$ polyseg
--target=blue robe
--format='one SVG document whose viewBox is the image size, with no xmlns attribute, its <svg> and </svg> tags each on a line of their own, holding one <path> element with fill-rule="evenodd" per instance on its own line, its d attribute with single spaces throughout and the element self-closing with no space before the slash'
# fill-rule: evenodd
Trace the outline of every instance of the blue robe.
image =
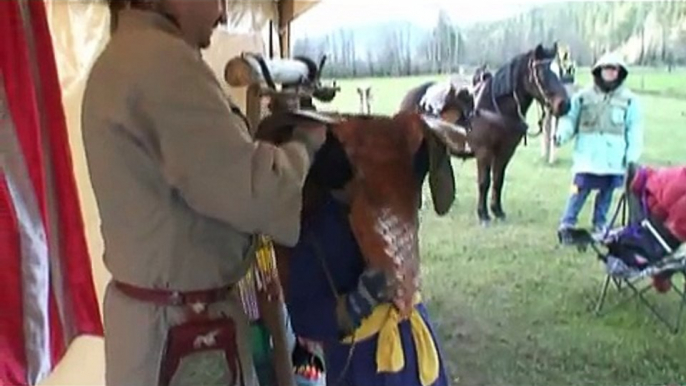
<svg viewBox="0 0 686 386">
<path fill-rule="evenodd" d="M 328 386 L 338 386 L 421 386 L 417 365 L 417 359 L 409 322 L 404 320 L 399 327 L 405 358 L 405 367 L 397 373 L 376 373 L 376 363 L 377 335 L 369 339 L 355 344 L 352 358 L 341 383 L 337 383 L 346 365 L 351 345 L 339 342 L 335 310 L 336 300 L 322 265 L 324 260 L 339 293 L 346 293 L 354 289 L 364 268 L 363 257 L 350 227 L 345 206 L 329 196 L 318 211 L 304 221 L 300 241 L 291 253 L 287 296 L 286 300 L 293 329 L 296 335 L 323 343 Z M 439 363 L 439 376 L 431 386 L 447 386 L 449 382 L 443 363 L 441 350 L 424 305 L 420 303 L 416 306 L 427 326 L 436 345 Z M 323 253 L 317 256 L 310 242 L 314 237 Z"/>
</svg>

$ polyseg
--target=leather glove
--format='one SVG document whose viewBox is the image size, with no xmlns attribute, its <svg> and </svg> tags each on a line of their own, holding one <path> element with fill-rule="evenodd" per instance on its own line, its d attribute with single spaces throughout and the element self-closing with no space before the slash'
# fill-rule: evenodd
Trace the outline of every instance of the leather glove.
<svg viewBox="0 0 686 386">
<path fill-rule="evenodd" d="M 326 140 L 326 132 L 327 134 L 326 126 L 319 124 L 302 124 L 294 127 L 292 138 L 304 144 L 311 155 L 315 154 L 322 146 Z"/>
<path fill-rule="evenodd" d="M 337 303 L 337 318 L 340 332 L 343 337 L 349 335 L 360 326 L 364 318 L 368 317 L 376 306 L 382 303 L 392 301 L 391 291 L 389 289 L 388 280 L 385 273 L 379 270 L 368 269 L 363 272 L 358 281 L 357 287 L 352 291 L 340 297 Z"/>
</svg>

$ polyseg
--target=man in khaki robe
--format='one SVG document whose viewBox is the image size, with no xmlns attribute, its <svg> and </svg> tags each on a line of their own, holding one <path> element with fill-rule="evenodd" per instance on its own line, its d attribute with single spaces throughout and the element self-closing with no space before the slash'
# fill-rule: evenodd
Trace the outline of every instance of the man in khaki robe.
<svg viewBox="0 0 686 386">
<path fill-rule="evenodd" d="M 295 140 L 278 147 L 251 139 L 246 121 L 227 100 L 215 76 L 200 56 L 200 49 L 207 47 L 213 30 L 222 14 L 221 0 L 170 0 L 128 1 L 110 0 L 113 5 L 124 5 L 115 13 L 116 25 L 113 36 L 90 73 L 83 103 L 83 135 L 92 182 L 102 221 L 106 265 L 112 275 L 104 301 L 106 364 L 106 381 L 108 386 L 172 385 L 252 385 L 256 383 L 247 336 L 249 328 L 233 285 L 244 275 L 252 259 L 253 234 L 265 233 L 281 244 L 294 245 L 298 239 L 301 204 L 301 190 L 314 154 L 326 138 L 322 127 L 296 128 Z M 167 347 L 170 328 L 183 325 L 193 314 L 190 309 L 209 320 L 230 319 L 235 325 L 239 370 L 215 350 L 182 355 L 170 374 L 165 366 L 178 347 Z M 190 346 L 197 348 L 221 340 L 212 329 L 207 335 L 197 336 Z M 180 335 L 171 343 L 182 345 L 184 336 Z"/>
</svg>

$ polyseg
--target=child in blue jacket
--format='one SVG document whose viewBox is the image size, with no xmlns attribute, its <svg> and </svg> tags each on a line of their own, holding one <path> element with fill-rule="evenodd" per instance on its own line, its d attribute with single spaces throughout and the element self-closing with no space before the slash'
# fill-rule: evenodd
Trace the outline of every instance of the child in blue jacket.
<svg viewBox="0 0 686 386">
<path fill-rule="evenodd" d="M 572 98 L 570 110 L 567 115 L 559 119 L 555 139 L 556 145 L 560 146 L 574 138 L 573 163 L 573 189 L 560 222 L 559 231 L 563 241 L 568 229 L 576 226 L 578 216 L 590 192 L 597 189 L 593 213 L 592 224 L 595 232 L 604 232 L 607 225 L 607 214 L 611 205 L 614 190 L 623 185 L 623 180 L 628 164 L 637 162 L 641 154 L 643 145 L 643 131 L 641 111 L 638 99 L 624 84 L 628 74 L 627 66 L 618 55 L 610 53 L 603 56 L 592 69 L 593 81 L 592 85 L 580 91 Z"/>
</svg>

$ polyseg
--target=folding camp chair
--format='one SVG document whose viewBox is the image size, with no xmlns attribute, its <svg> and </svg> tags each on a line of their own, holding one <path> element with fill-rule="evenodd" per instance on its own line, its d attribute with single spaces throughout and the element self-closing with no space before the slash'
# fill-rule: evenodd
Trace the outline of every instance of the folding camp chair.
<svg viewBox="0 0 686 386">
<path fill-rule="evenodd" d="M 615 309 L 635 298 L 644 305 L 674 334 L 678 333 L 681 327 L 684 308 L 686 304 L 686 295 L 683 289 L 673 286 L 672 290 L 678 295 L 678 310 L 674 321 L 670 321 L 668 317 L 658 310 L 656 306 L 648 300 L 644 295 L 654 288 L 652 283 L 645 285 L 639 290 L 640 282 L 664 273 L 681 274 L 686 282 L 686 251 L 679 252 L 666 257 L 657 263 L 641 270 L 627 270 L 621 269 L 617 270 L 608 267 L 618 263 L 604 258 L 608 271 L 594 309 L 595 316 L 600 316 L 607 314 L 610 309 Z M 602 313 L 610 286 L 611 282 L 624 297 Z"/>
<path fill-rule="evenodd" d="M 576 230 L 575 244 L 582 252 L 589 246 L 596 252 L 599 259 L 605 264 L 606 276 L 594 308 L 595 316 L 601 316 L 611 284 L 625 297 L 605 310 L 605 314 L 635 298 L 648 309 L 675 334 L 679 331 L 686 302 L 685 288 L 678 288 L 673 284 L 672 289 L 679 299 L 678 310 L 674 321 L 671 321 L 652 303 L 644 296 L 655 286 L 651 283 L 641 288 L 641 282 L 658 277 L 666 277 L 673 278 L 677 275 L 683 276 L 686 287 L 686 248 L 682 247 L 680 241 L 674 238 L 666 228 L 649 213 L 644 197 L 640 197 L 631 192 L 630 185 L 639 169 L 631 166 L 627 173 L 624 190 L 620 198 L 607 231 L 599 237 L 594 237 L 584 230 Z M 631 246 L 633 241 L 639 240 L 638 235 L 651 240 L 650 255 L 659 257 L 639 267 L 627 265 L 622 259 L 614 255 L 626 239 Z"/>
</svg>

